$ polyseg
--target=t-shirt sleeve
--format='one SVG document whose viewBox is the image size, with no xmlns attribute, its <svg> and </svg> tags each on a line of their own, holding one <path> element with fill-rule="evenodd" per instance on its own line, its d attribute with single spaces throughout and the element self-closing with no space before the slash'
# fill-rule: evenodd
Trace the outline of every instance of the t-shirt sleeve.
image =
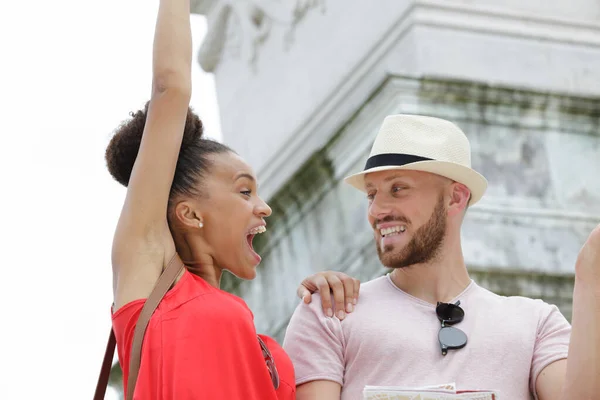
<svg viewBox="0 0 600 400">
<path fill-rule="evenodd" d="M 343 386 L 343 379 L 345 366 L 344 357 L 345 344 L 340 320 L 336 317 L 331 318 L 324 315 L 321 304 L 321 297 L 317 294 L 313 294 L 311 303 L 307 305 L 303 303 L 299 304 L 292 316 L 287 329 L 283 346 L 290 357 L 295 368 L 296 380 L 297 385 L 317 380 L 327 380 L 336 382 Z"/>
<path fill-rule="evenodd" d="M 570 324 L 555 305 L 543 303 L 544 307 L 540 317 L 532 362 L 530 380 L 530 388 L 536 400 L 538 399 L 535 388 L 538 376 L 544 368 L 556 361 L 567 358 L 570 338 L 571 328 Z"/>
</svg>

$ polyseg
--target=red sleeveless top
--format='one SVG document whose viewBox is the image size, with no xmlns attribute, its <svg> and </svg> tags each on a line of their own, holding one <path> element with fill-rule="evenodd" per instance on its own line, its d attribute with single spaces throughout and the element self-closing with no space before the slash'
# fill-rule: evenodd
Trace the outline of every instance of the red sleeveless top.
<svg viewBox="0 0 600 400">
<path fill-rule="evenodd" d="M 180 400 L 197 399 L 295 400 L 295 383 L 294 370 L 290 359 L 281 347 L 271 338 L 261 335 L 274 360 L 280 380 L 279 388 L 275 390 L 258 340 L 251 311 L 242 299 L 212 286 L 202 279 L 186 270 L 177 284 L 164 297 L 149 322 L 142 347 L 140 368 L 134 398 L 142 400 L 176 399 Z M 112 317 L 120 365 L 122 369 L 125 394 L 129 370 L 129 363 L 135 325 L 146 299 L 140 299 L 127 304 L 114 313 Z"/>
</svg>

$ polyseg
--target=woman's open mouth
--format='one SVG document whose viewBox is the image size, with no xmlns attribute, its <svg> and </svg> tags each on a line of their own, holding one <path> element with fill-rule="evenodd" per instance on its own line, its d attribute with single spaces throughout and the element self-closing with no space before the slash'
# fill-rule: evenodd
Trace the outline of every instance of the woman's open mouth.
<svg viewBox="0 0 600 400">
<path fill-rule="evenodd" d="M 258 234 L 263 233 L 266 231 L 266 227 L 264 225 L 260 225 L 250 230 L 246 237 L 248 245 L 250 250 L 257 262 L 261 262 L 261 258 L 259 254 L 254 250 L 253 245 L 253 241 L 254 237 Z"/>
</svg>

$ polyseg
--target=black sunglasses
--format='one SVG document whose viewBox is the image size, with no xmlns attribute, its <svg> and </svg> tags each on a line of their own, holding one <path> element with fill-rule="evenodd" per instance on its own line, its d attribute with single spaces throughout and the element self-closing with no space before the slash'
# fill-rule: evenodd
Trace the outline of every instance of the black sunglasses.
<svg viewBox="0 0 600 400">
<path fill-rule="evenodd" d="M 460 300 L 455 303 L 456 304 L 437 302 L 436 313 L 438 318 L 441 323 L 441 327 L 438 336 L 442 354 L 444 357 L 449 349 L 462 349 L 467 343 L 467 336 L 463 331 L 452 326 L 462 321 L 464 317 L 464 311 L 460 306 Z"/>
<path fill-rule="evenodd" d="M 273 385 L 276 390 L 278 389 L 280 384 L 278 372 L 276 367 L 275 362 L 268 348 L 261 338 L 258 335 L 257 337 L 260 344 L 265 361 L 270 374 Z"/>
</svg>

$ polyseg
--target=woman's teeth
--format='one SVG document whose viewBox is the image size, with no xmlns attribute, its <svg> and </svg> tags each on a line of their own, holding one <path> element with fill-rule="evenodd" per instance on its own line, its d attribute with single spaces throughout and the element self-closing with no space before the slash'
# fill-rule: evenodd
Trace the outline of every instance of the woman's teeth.
<svg viewBox="0 0 600 400">
<path fill-rule="evenodd" d="M 254 228 L 249 231 L 249 234 L 253 235 L 261 233 L 263 233 L 266 231 L 266 227 L 264 226 L 259 226 L 255 228 Z"/>
</svg>

